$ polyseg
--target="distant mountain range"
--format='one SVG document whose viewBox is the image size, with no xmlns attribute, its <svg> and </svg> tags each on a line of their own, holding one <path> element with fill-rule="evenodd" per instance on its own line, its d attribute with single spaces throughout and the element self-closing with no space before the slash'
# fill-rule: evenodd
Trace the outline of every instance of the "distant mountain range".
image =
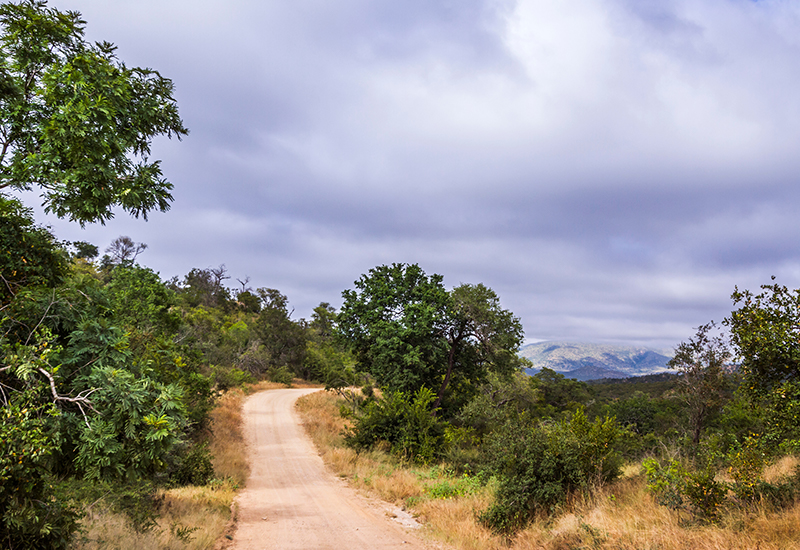
<svg viewBox="0 0 800 550">
<path fill-rule="evenodd" d="M 640 376 L 668 371 L 667 362 L 672 358 L 666 351 L 639 347 L 599 344 L 549 341 L 526 345 L 521 348 L 519 354 L 531 360 L 534 368 L 525 370 L 531 375 L 546 367 L 562 374 L 568 378 L 573 378 L 583 381 L 604 378 L 625 378 L 633 376 Z"/>
</svg>

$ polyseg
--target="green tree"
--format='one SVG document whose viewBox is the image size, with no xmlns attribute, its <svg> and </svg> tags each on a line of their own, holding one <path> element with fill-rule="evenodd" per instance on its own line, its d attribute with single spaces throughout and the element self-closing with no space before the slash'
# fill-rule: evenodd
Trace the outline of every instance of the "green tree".
<svg viewBox="0 0 800 550">
<path fill-rule="evenodd" d="M 541 371 L 530 377 L 530 385 L 539 392 L 540 400 L 537 412 L 539 416 L 548 417 L 569 411 L 575 411 L 579 407 L 588 403 L 592 396 L 589 385 L 585 382 L 567 378 L 562 374 L 544 366 Z"/>
<path fill-rule="evenodd" d="M 337 327 L 340 335 L 354 353 L 359 369 L 372 375 L 381 387 L 411 394 L 426 386 L 438 392 L 432 409 L 439 407 L 448 396 L 460 406 L 471 396 L 490 371 L 509 375 L 521 366 L 521 360 L 515 355 L 522 339 L 522 328 L 518 319 L 500 307 L 497 295 L 484 285 L 462 285 L 449 292 L 443 287 L 441 275 L 426 275 L 418 265 L 394 264 L 375 268 L 355 282 L 356 290 L 343 291 L 344 303 L 337 319 Z"/>
<path fill-rule="evenodd" d="M 74 251 L 73 258 L 82 259 L 91 262 L 99 255 L 99 250 L 97 246 L 85 241 L 77 241 L 72 243 L 75 253 Z"/>
<path fill-rule="evenodd" d="M 447 366 L 433 407 L 438 408 L 446 392 L 453 379 L 460 387 L 462 395 L 467 384 L 473 390 L 476 386 L 476 382 L 484 381 L 486 373 L 490 370 L 507 376 L 520 369 L 523 361 L 517 354 L 524 336 L 521 323 L 511 312 L 502 308 L 497 295 L 493 290 L 480 283 L 476 285 L 462 284 L 451 291 L 447 311 L 446 328 L 444 334 L 447 345 Z"/>
<path fill-rule="evenodd" d="M 429 277 L 417 264 L 397 264 L 380 266 L 372 269 L 354 283 L 357 290 L 345 290 L 343 294 L 344 302 L 338 317 L 338 331 L 355 355 L 358 368 L 372 375 L 379 385 L 391 390 L 414 394 L 420 387 L 436 388 L 440 386 L 447 367 L 448 346 L 443 336 L 447 327 L 447 310 L 449 296 L 442 284 L 442 276 L 435 274 Z"/>
<path fill-rule="evenodd" d="M 184 278 L 182 284 L 174 285 L 179 292 L 184 302 L 190 307 L 203 306 L 207 308 L 217 307 L 226 308 L 231 298 L 229 290 L 223 285 L 223 281 L 230 278 L 227 274 L 227 270 L 224 263 L 216 268 L 204 269 L 193 268 Z"/>
<path fill-rule="evenodd" d="M 112 241 L 110 245 L 105 251 L 107 255 L 103 257 L 102 262 L 106 266 L 119 265 L 132 265 L 140 253 L 147 249 L 147 243 L 137 243 L 127 236 L 120 236 Z"/>
<path fill-rule="evenodd" d="M 800 445 L 800 428 L 797 423 L 798 403 L 800 396 L 800 289 L 791 290 L 781 284 L 761 285 L 761 293 L 755 294 L 749 291 L 736 289 L 732 296 L 735 305 L 739 306 L 726 321 L 731 333 L 731 340 L 736 352 L 743 378 L 740 389 L 747 397 L 751 405 L 761 413 L 765 429 L 761 442 L 771 453 L 781 448 L 787 451 L 796 450 Z"/>
<path fill-rule="evenodd" d="M 0 312 L 9 303 L 21 288 L 28 286 L 57 286 L 67 274 L 67 263 L 59 248 L 54 236 L 46 229 L 36 225 L 30 209 L 24 207 L 19 201 L 0 196 Z"/>
<path fill-rule="evenodd" d="M 153 210 L 166 211 L 170 206 L 172 185 L 163 177 L 159 161 L 150 161 L 151 139 L 160 135 L 180 137 L 187 134 L 173 97 L 173 82 L 150 69 L 129 68 L 115 56 L 115 46 L 107 42 L 92 44 L 84 39 L 85 23 L 76 11 L 64 12 L 48 7 L 46 1 L 24 0 L 0 4 L 0 46 L 4 55 L 0 67 L 0 189 L 27 190 L 39 187 L 47 211 L 80 223 L 103 222 L 113 217 L 114 206 L 144 219 Z"/>
<path fill-rule="evenodd" d="M 741 362 L 740 368 L 744 375 L 743 389 L 754 398 L 762 397 L 783 383 L 800 381 L 800 289 L 791 290 L 781 284 L 761 285 L 762 292 L 755 294 L 747 290 L 736 289 L 732 296 L 734 304 L 739 306 L 725 322 L 730 329 L 732 342 Z"/>
<path fill-rule="evenodd" d="M 276 289 L 260 288 L 256 292 L 260 296 L 263 306 L 254 325 L 254 331 L 263 349 L 266 353 L 268 365 L 271 370 L 284 368 L 297 375 L 308 377 L 303 367 L 306 345 L 306 339 L 305 330 L 302 322 L 296 322 L 291 319 L 291 313 L 288 309 L 288 298 Z"/>
<path fill-rule="evenodd" d="M 700 440 L 702 431 L 711 416 L 718 413 L 724 403 L 726 381 L 724 368 L 731 361 L 731 355 L 726 342 L 721 336 L 711 334 L 715 326 L 713 322 L 699 327 L 695 336 L 687 342 L 683 342 L 677 347 L 675 355 L 668 363 L 669 367 L 679 372 L 679 391 L 687 404 L 693 445 L 696 450 Z"/>
</svg>

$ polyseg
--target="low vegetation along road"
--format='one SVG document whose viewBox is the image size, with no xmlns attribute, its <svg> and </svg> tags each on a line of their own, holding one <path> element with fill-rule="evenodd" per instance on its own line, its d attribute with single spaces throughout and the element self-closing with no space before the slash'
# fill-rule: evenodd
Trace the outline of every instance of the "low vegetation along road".
<svg viewBox="0 0 800 550">
<path fill-rule="evenodd" d="M 362 497 L 326 470 L 322 460 L 301 427 L 293 405 L 300 396 L 319 390 L 309 389 L 286 389 L 261 392 L 251 396 L 244 404 L 244 427 L 248 448 L 251 471 L 246 487 L 239 499 L 239 519 L 233 547 L 237 550 L 274 549 L 353 549 L 430 548 L 397 522 L 390 518 L 384 506 Z"/>
</svg>

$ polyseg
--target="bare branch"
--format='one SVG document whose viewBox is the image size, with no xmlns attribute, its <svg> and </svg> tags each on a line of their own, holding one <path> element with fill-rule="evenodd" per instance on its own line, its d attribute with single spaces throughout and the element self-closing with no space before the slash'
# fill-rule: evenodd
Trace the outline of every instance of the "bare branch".
<svg viewBox="0 0 800 550">
<path fill-rule="evenodd" d="M 93 406 L 88 397 L 98 389 L 95 388 L 81 392 L 75 397 L 60 396 L 56 390 L 55 381 L 51 373 L 41 367 L 37 370 L 46 377 L 48 378 L 54 401 L 57 402 L 61 401 L 73 403 L 77 405 L 82 414 L 87 427 L 91 430 L 86 413 L 83 407 L 85 406 L 96 413 L 98 412 Z"/>
</svg>

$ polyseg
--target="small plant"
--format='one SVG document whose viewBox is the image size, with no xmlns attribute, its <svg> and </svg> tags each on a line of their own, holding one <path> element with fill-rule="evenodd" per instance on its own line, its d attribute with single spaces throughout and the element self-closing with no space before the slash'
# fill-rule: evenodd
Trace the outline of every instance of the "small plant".
<svg viewBox="0 0 800 550">
<path fill-rule="evenodd" d="M 464 496 L 475 493 L 482 485 L 479 477 L 465 474 L 457 478 L 446 478 L 426 486 L 425 491 L 428 496 L 434 499 L 445 499 Z"/>
<path fill-rule="evenodd" d="M 731 487 L 737 498 L 743 502 L 751 502 L 756 498 L 763 470 L 766 465 L 766 456 L 759 446 L 756 439 L 748 437 L 740 448 L 730 453 L 730 463 L 729 472 L 734 481 Z"/>
<path fill-rule="evenodd" d="M 177 522 L 173 522 L 170 527 L 170 531 L 176 538 L 182 542 L 187 543 L 191 541 L 191 534 L 198 530 L 198 527 L 190 527 L 184 526 Z"/>
<path fill-rule="evenodd" d="M 687 474 L 684 489 L 684 493 L 689 504 L 691 511 L 696 518 L 706 521 L 716 521 L 721 508 L 725 501 L 728 489 L 726 484 L 715 480 L 714 472 L 706 470 Z"/>
<path fill-rule="evenodd" d="M 579 518 L 579 528 L 581 532 L 585 533 L 585 538 L 582 534 L 582 539 L 588 538 L 591 546 L 581 548 L 587 548 L 600 549 L 608 538 L 608 533 L 587 523 L 581 518 Z"/>
<path fill-rule="evenodd" d="M 179 485 L 194 485 L 201 486 L 207 484 L 216 477 L 212 463 L 212 457 L 208 447 L 208 442 L 192 446 L 182 460 L 178 469 L 172 476 L 172 481 Z"/>
<path fill-rule="evenodd" d="M 674 510 L 688 509 L 695 518 L 704 521 L 715 521 L 726 499 L 729 485 L 715 480 L 715 472 L 710 468 L 695 472 L 689 472 L 677 460 L 671 459 L 665 466 L 651 458 L 643 462 L 648 481 L 647 487 L 659 505 L 666 506 Z"/>
<path fill-rule="evenodd" d="M 647 489 L 651 492 L 658 504 L 674 509 L 679 509 L 683 507 L 684 502 L 683 498 L 687 472 L 677 460 L 672 459 L 665 466 L 652 458 L 644 460 L 643 465 L 648 481 Z"/>
</svg>

